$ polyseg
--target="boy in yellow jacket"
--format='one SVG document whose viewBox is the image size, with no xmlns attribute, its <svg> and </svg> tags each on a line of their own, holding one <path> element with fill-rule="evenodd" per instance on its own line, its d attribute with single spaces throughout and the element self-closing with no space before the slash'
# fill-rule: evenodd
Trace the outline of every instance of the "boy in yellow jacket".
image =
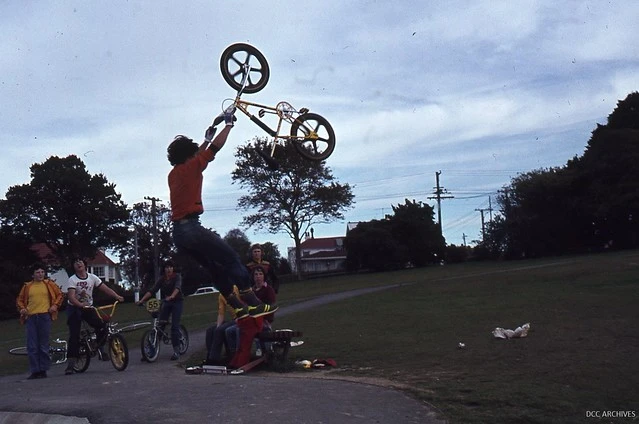
<svg viewBox="0 0 639 424">
<path fill-rule="evenodd" d="M 27 350 L 31 374 L 28 379 L 46 378 L 51 363 L 49 351 L 50 347 L 49 342 L 51 326 L 51 322 L 57 318 L 59 308 L 63 300 L 63 296 L 59 287 L 51 280 L 45 277 L 46 273 L 43 265 L 37 264 L 32 267 L 33 279 L 23 285 L 17 298 L 16 303 L 20 316 L 20 323 L 26 324 Z"/>
</svg>

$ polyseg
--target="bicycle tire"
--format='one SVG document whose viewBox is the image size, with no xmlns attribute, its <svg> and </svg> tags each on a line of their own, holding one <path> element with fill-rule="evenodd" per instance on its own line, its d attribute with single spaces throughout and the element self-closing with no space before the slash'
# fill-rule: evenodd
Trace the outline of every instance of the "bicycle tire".
<svg viewBox="0 0 639 424">
<path fill-rule="evenodd" d="M 335 147 L 335 136 L 333 128 L 327 120 L 318 114 L 312 113 L 306 113 L 297 117 L 291 126 L 290 139 L 298 153 L 306 159 L 314 161 L 321 161 L 327 159 L 332 153 Z"/>
<path fill-rule="evenodd" d="M 180 340 L 179 351 L 180 355 L 183 355 L 188 350 L 189 344 L 189 335 L 187 330 L 185 326 L 184 325 L 180 325 Z"/>
<path fill-rule="evenodd" d="M 160 347 L 159 336 L 156 330 L 152 329 L 145 332 L 142 338 L 141 343 L 141 354 L 143 359 L 148 362 L 155 362 L 159 355 L 160 351 Z"/>
<path fill-rule="evenodd" d="M 76 373 L 82 373 L 87 370 L 89 366 L 91 361 L 91 357 L 90 352 L 86 346 L 86 344 L 81 342 L 78 359 L 77 358 L 73 368 Z"/>
<path fill-rule="evenodd" d="M 125 339 L 122 335 L 118 334 L 113 334 L 109 339 L 109 356 L 112 364 L 115 369 L 119 371 L 123 371 L 127 368 L 129 361 L 129 353 L 127 344 Z"/>
<path fill-rule="evenodd" d="M 26 346 L 23 346 L 19 347 L 13 348 L 9 350 L 9 353 L 13 355 L 19 355 L 21 356 L 26 355 L 28 354 Z"/>
<path fill-rule="evenodd" d="M 268 63 L 264 55 L 257 48 L 245 43 L 236 43 L 227 47 L 223 52 L 220 59 L 220 67 L 223 78 L 232 88 L 239 92 L 242 88 L 242 81 L 246 73 L 243 65 L 250 65 L 247 83 L 242 92 L 249 94 L 258 92 L 266 86 L 270 76 L 270 71 Z M 257 74 L 257 79 L 254 83 L 252 76 Z M 255 67 L 256 63 L 258 67 Z"/>
</svg>

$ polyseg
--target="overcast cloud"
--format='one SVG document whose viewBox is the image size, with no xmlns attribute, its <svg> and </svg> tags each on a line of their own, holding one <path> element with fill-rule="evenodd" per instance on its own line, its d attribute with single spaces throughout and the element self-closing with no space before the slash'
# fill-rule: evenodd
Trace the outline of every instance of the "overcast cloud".
<svg viewBox="0 0 639 424">
<path fill-rule="evenodd" d="M 315 237 L 344 235 L 347 222 L 378 219 L 406 197 L 431 204 L 436 172 L 441 171 L 441 184 L 455 198 L 442 201 L 443 228 L 447 243 L 459 244 L 480 238 L 481 218 L 476 209 L 487 209 L 490 198 L 520 172 L 563 165 L 573 156 L 582 154 L 596 123 L 604 124 L 619 100 L 638 89 L 639 61 L 639 4 L 635 1 L 374 1 L 370 0 L 306 2 L 118 1 L 0 1 L 0 140 L 4 154 L 0 156 L 0 193 L 3 197 L 9 187 L 30 182 L 29 167 L 52 156 L 78 155 L 92 174 L 103 172 L 130 205 L 152 195 L 168 202 L 166 146 L 176 134 L 186 134 L 198 140 L 233 90 L 225 84 L 218 65 L 221 52 L 233 42 L 248 42 L 263 52 L 269 61 L 272 76 L 263 91 L 243 97 L 267 105 L 283 100 L 327 117 L 336 131 L 337 147 L 327 162 L 339 182 L 353 184 L 356 204 L 344 221 L 315 227 Z M 240 216 L 234 212 L 240 188 L 230 183 L 236 146 L 265 133 L 241 115 L 228 143 L 205 174 L 203 223 L 223 234 L 239 226 Z M 275 241 L 283 255 L 293 243 L 287 236 L 245 231 L 252 242 Z"/>
</svg>

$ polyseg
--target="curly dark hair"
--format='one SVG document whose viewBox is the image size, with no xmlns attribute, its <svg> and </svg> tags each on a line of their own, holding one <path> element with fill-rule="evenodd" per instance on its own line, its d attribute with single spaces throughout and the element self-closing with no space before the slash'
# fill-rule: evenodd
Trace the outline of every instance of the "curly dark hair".
<svg viewBox="0 0 639 424">
<path fill-rule="evenodd" d="M 183 135 L 176 136 L 167 149 L 167 157 L 171 165 L 175 166 L 183 163 L 197 152 L 199 147 L 193 140 Z"/>
</svg>

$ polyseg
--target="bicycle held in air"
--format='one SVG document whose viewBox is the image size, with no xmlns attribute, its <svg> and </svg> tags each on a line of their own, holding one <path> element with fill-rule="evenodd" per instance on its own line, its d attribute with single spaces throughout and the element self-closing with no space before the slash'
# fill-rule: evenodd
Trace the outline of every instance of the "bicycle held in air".
<svg viewBox="0 0 639 424">
<path fill-rule="evenodd" d="M 74 372 L 81 373 L 86 371 L 90 365 L 91 359 L 97 356 L 101 358 L 103 354 L 101 350 L 102 346 L 107 346 L 107 355 L 115 369 L 119 371 L 125 370 L 129 362 L 129 353 L 126 341 L 121 332 L 133 331 L 149 324 L 150 323 L 135 323 L 119 329 L 118 324 L 112 321 L 118 302 L 100 307 L 86 307 L 94 310 L 97 315 L 106 325 L 106 337 L 104 343 L 98 344 L 95 330 L 83 320 L 80 334 L 79 347 L 79 355 L 74 366 Z M 51 359 L 53 364 L 67 363 L 67 341 L 58 338 L 53 340 L 50 349 Z M 27 347 L 18 347 L 9 350 L 9 353 L 16 355 L 27 355 Z"/>
<path fill-rule="evenodd" d="M 141 341 L 141 351 L 142 359 L 148 362 L 155 362 L 159 356 L 162 344 L 171 344 L 170 322 L 158 319 L 162 303 L 159 299 L 149 299 L 146 304 L 146 309 L 151 315 L 153 319 L 152 329 L 145 332 Z M 187 330 L 184 325 L 180 325 L 179 329 L 180 333 L 180 340 L 179 351 L 180 355 L 184 354 L 188 350 L 189 344 L 189 336 Z"/>
<path fill-rule="evenodd" d="M 269 106 L 240 99 L 242 95 L 255 93 L 263 89 L 266 85 L 270 76 L 269 64 L 263 54 L 253 46 L 243 43 L 237 43 L 231 45 L 224 50 L 221 56 L 220 63 L 221 71 L 224 79 L 237 93 L 231 104 L 223 109 L 228 110 L 234 108 L 244 114 L 253 122 L 274 138 L 270 153 L 266 158 L 272 160 L 277 143 L 291 142 L 300 156 L 313 161 L 323 161 L 331 155 L 335 147 L 335 134 L 331 124 L 323 117 L 310 111 L 306 108 L 297 109 L 287 102 L 281 101 L 274 106 Z M 278 118 L 273 128 L 262 120 L 268 115 L 274 115 Z M 289 134 L 284 134 L 283 123 L 291 124 Z"/>
</svg>

